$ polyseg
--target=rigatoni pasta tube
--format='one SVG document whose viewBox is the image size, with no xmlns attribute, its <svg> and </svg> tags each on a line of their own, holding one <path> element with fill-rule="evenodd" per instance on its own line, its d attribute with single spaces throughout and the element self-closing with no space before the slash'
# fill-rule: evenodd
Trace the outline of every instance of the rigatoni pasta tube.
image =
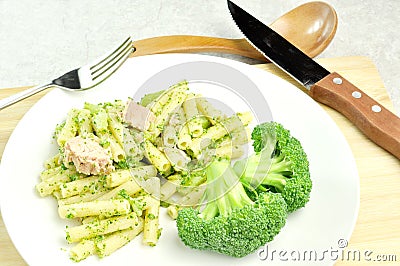
<svg viewBox="0 0 400 266">
<path fill-rule="evenodd" d="M 175 109 L 173 113 L 171 113 L 170 118 L 168 122 L 168 125 L 172 126 L 177 128 L 181 126 L 186 122 L 185 113 L 182 107 L 182 106 L 176 109 Z"/>
<path fill-rule="evenodd" d="M 55 175 L 41 175 L 41 177 L 45 179 L 45 180 L 36 185 L 36 188 L 39 193 L 42 197 L 49 195 L 55 192 L 60 190 L 60 186 L 62 186 L 72 180 L 81 178 L 81 175 L 78 174 L 74 171 L 69 169 L 63 170 L 61 168 L 59 172 L 52 173 Z"/>
<path fill-rule="evenodd" d="M 200 154 L 202 149 L 203 149 L 212 143 L 212 141 L 216 141 L 220 139 L 229 133 L 243 126 L 242 122 L 238 116 L 232 116 L 227 119 L 208 128 L 206 132 L 199 137 L 192 140 L 190 148 L 193 152 L 196 157 Z M 247 115 L 245 118 L 247 119 Z"/>
<path fill-rule="evenodd" d="M 143 243 L 148 245 L 151 246 L 155 246 L 158 241 L 159 235 L 159 215 L 160 201 L 150 196 L 146 196 L 145 199 L 146 205 L 145 209 L 145 213 L 143 233 Z"/>
<path fill-rule="evenodd" d="M 162 138 L 163 146 L 168 147 L 173 147 L 177 144 L 178 140 L 177 134 L 179 134 L 174 126 L 167 125 L 164 129 L 162 133 Z"/>
<path fill-rule="evenodd" d="M 178 143 L 177 145 L 179 149 L 185 150 L 191 145 L 192 139 L 189 133 L 188 127 L 187 124 L 184 124 L 180 129 L 178 133 Z"/>
<path fill-rule="evenodd" d="M 109 136 L 108 140 L 110 144 L 110 148 L 112 156 L 113 161 L 117 162 L 122 161 L 124 160 L 126 156 L 123 147 L 115 140 L 113 136 Z"/>
<path fill-rule="evenodd" d="M 61 195 L 64 199 L 65 198 L 80 194 L 81 193 L 89 191 L 95 191 L 101 187 L 102 187 L 102 182 L 99 177 L 100 176 L 92 176 L 66 183 L 58 185 L 60 189 Z"/>
<path fill-rule="evenodd" d="M 167 207 L 167 213 L 173 220 L 177 220 L 176 219 L 178 215 L 178 211 L 182 208 L 175 205 L 171 205 Z"/>
<path fill-rule="evenodd" d="M 238 145 L 232 145 L 229 143 L 221 146 L 217 146 L 216 150 L 215 148 L 215 155 L 218 157 L 224 157 L 230 159 L 235 159 L 240 157 L 244 154 L 243 147 Z"/>
<path fill-rule="evenodd" d="M 218 143 L 220 145 L 225 145 L 229 143 L 229 144 L 234 145 L 241 145 L 249 142 L 251 138 L 251 132 L 249 128 L 247 127 L 243 127 L 245 128 L 242 128 L 235 130 L 232 132 Z"/>
<path fill-rule="evenodd" d="M 193 137 L 199 137 L 203 132 L 203 122 L 197 107 L 195 96 L 193 93 L 189 93 L 191 94 L 188 94 L 185 100 L 182 104 L 186 119 L 189 132 L 189 134 Z"/>
<path fill-rule="evenodd" d="M 240 120 L 244 126 L 246 126 L 251 123 L 251 122 L 253 118 L 253 116 L 251 112 L 250 111 L 246 111 L 248 112 L 238 113 L 236 115 Z"/>
<path fill-rule="evenodd" d="M 126 182 L 102 195 L 97 199 L 100 200 L 108 200 L 113 198 L 117 196 L 119 192 L 123 190 L 125 191 L 127 195 L 131 196 L 140 191 L 142 189 L 141 188 L 137 183 L 137 182 L 133 180 L 130 180 Z"/>
<path fill-rule="evenodd" d="M 58 153 L 52 157 L 48 159 L 44 162 L 44 165 L 46 169 L 51 169 L 55 168 L 60 167 L 61 161 L 60 159 L 61 155 L 62 154 Z"/>
<path fill-rule="evenodd" d="M 178 201 L 177 204 L 178 205 L 183 207 L 184 206 L 192 206 L 190 207 L 198 206 L 200 203 L 201 205 L 201 198 L 203 197 L 205 190 L 206 186 L 200 186 L 193 189 Z"/>
<path fill-rule="evenodd" d="M 181 182 L 181 180 L 179 179 L 175 179 L 173 180 L 169 180 L 167 181 L 161 186 L 160 191 L 160 200 L 165 201 L 169 199 L 176 191 L 177 186 L 179 186 Z"/>
<path fill-rule="evenodd" d="M 159 171 L 164 174 L 169 172 L 171 169 L 171 165 L 169 161 L 164 154 L 153 145 L 149 140 L 145 140 L 144 143 L 145 151 L 145 155 L 146 157 L 158 170 Z"/>
<path fill-rule="evenodd" d="M 111 153 L 111 157 L 113 161 L 118 162 L 124 160 L 126 156 L 125 157 L 125 152 L 123 148 L 117 141 L 112 134 L 108 134 L 110 133 L 108 132 L 104 133 L 97 133 L 101 140 L 101 143 L 105 143 L 103 144 Z"/>
<path fill-rule="evenodd" d="M 108 120 L 109 128 L 113 136 L 116 140 L 121 146 L 123 145 L 123 141 L 124 135 L 123 133 L 124 127 L 117 114 L 113 112 L 108 112 Z"/>
<path fill-rule="evenodd" d="M 83 135 L 83 136 L 93 132 L 93 129 L 91 123 L 91 115 L 89 110 L 85 109 L 81 109 L 77 117 L 78 127 L 78 131 L 79 135 Z"/>
<path fill-rule="evenodd" d="M 165 92 L 158 97 L 158 98 L 151 107 L 150 109 L 156 116 L 160 115 L 163 111 L 163 107 L 169 102 L 175 92 L 183 92 L 187 90 L 187 84 L 186 80 L 181 82 L 176 84 L 172 86 Z"/>
<path fill-rule="evenodd" d="M 77 242 L 83 239 L 91 238 L 99 235 L 103 235 L 117 231 L 123 230 L 124 229 L 131 228 L 138 222 L 138 218 L 135 213 L 131 213 L 127 215 L 114 217 L 101 220 L 96 220 L 90 223 L 72 227 L 68 227 L 66 230 L 66 238 L 69 243 Z"/>
<path fill-rule="evenodd" d="M 68 112 L 67 116 L 66 121 L 64 125 L 59 133 L 57 138 L 57 142 L 60 147 L 63 147 L 66 142 L 71 138 L 75 137 L 77 133 L 78 129 L 77 123 L 76 122 L 76 118 L 79 114 L 79 110 L 77 109 L 72 109 Z"/>
<path fill-rule="evenodd" d="M 186 93 L 182 91 L 177 91 L 173 93 L 171 97 L 168 101 L 162 108 L 162 112 L 157 115 L 155 115 L 155 120 L 152 125 L 150 129 L 151 133 L 156 137 L 163 131 L 164 127 L 167 123 L 167 119 L 168 119 L 171 113 L 173 113 L 174 109 L 175 109 L 179 108 L 184 101 L 186 97 Z"/>
<path fill-rule="evenodd" d="M 143 229 L 143 218 L 139 217 L 137 223 L 131 228 L 116 232 L 110 234 L 105 236 L 96 242 L 96 250 L 99 256 L 102 257 L 107 256 L 128 243 L 138 235 Z"/>
<path fill-rule="evenodd" d="M 214 125 L 223 120 L 227 117 L 219 110 L 215 108 L 212 104 L 208 102 L 206 98 L 201 97 L 197 97 L 196 100 L 197 107 L 200 112 L 206 117 L 208 118 L 210 122 Z"/>
<path fill-rule="evenodd" d="M 92 121 L 92 126 L 97 135 L 99 136 L 104 134 L 107 133 L 108 129 L 108 116 L 105 110 L 101 108 L 100 107 L 97 111 L 93 112 L 92 111 L 92 116 L 91 123 Z"/>
<path fill-rule="evenodd" d="M 93 201 L 97 199 L 103 195 L 107 193 L 107 188 L 101 188 L 101 189 L 94 191 L 90 191 L 73 196 L 66 198 L 61 198 L 58 200 L 58 204 L 60 205 L 64 205 L 76 203 L 83 202 Z"/>
<path fill-rule="evenodd" d="M 186 98 L 182 105 L 185 114 L 186 120 L 188 120 L 199 115 L 199 112 L 196 105 L 196 101 L 195 96 L 193 93 L 189 93 Z"/>
<path fill-rule="evenodd" d="M 131 168 L 130 171 L 131 175 L 135 178 L 143 178 L 145 179 L 149 177 L 153 177 L 157 175 L 157 170 L 155 166 L 151 165 L 142 165 L 144 166 L 140 166 L 133 168 Z"/>
<path fill-rule="evenodd" d="M 92 239 L 84 239 L 81 241 L 76 245 L 72 248 L 70 250 L 70 259 L 74 261 L 74 262 L 78 262 L 82 260 L 95 253 L 96 249 L 95 241 Z"/>
<path fill-rule="evenodd" d="M 58 212 L 60 217 L 69 219 L 79 217 L 93 216 L 97 216 L 101 215 L 107 217 L 111 217 L 111 216 L 128 214 L 130 211 L 130 204 L 128 200 L 120 199 L 112 199 L 110 200 L 104 200 L 76 203 L 68 205 L 60 205 L 58 208 Z"/>
<path fill-rule="evenodd" d="M 62 170 L 61 166 L 56 166 L 58 167 L 54 167 L 48 168 L 40 173 L 40 178 L 43 182 L 44 181 L 54 176 L 60 172 L 62 171 Z"/>
<path fill-rule="evenodd" d="M 105 180 L 106 182 L 105 183 L 106 187 L 110 188 L 118 186 L 132 178 L 131 174 L 129 170 L 119 170 L 112 172 L 106 176 Z"/>
<path fill-rule="evenodd" d="M 75 169 L 71 169 L 69 168 L 64 170 L 61 166 L 60 167 L 49 169 L 42 172 L 40 176 L 42 181 L 48 181 L 53 180 L 51 181 L 66 182 L 73 181 L 77 179 L 79 179 L 83 176 L 82 174 L 78 174 L 76 170 Z"/>
<path fill-rule="evenodd" d="M 188 164 L 191 160 L 189 156 L 183 151 L 179 149 L 175 148 L 164 147 L 163 151 L 165 155 L 171 164 L 172 167 L 177 171 L 186 170 L 186 168 Z"/>
</svg>

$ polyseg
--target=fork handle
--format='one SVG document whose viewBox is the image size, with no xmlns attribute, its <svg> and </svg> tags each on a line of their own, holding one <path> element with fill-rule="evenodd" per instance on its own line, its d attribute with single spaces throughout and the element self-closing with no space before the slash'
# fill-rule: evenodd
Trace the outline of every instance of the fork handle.
<svg viewBox="0 0 400 266">
<path fill-rule="evenodd" d="M 50 83 L 49 84 L 41 85 L 30 88 L 10 96 L 6 98 L 0 100 L 0 110 L 1 110 L 19 101 L 31 96 L 44 90 L 52 86 L 54 84 Z"/>
<path fill-rule="evenodd" d="M 200 36 L 186 35 L 172 35 L 170 36 L 164 36 L 156 37 L 134 41 L 133 45 L 136 49 L 134 53 L 132 53 L 131 57 L 146 55 L 165 53 L 184 53 L 207 52 L 215 52 L 233 54 L 239 55 L 264 61 L 265 63 L 266 58 L 254 48 L 244 39 L 228 39 L 224 38 Z"/>
</svg>

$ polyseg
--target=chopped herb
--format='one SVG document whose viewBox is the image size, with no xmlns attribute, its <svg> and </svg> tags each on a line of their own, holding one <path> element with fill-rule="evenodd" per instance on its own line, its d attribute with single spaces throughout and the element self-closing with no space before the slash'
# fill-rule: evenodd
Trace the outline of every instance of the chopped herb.
<svg viewBox="0 0 400 266">
<path fill-rule="evenodd" d="M 131 197 L 127 194 L 125 189 L 121 189 L 123 190 L 119 191 L 118 195 L 125 199 L 129 200 L 130 198 Z"/>
<path fill-rule="evenodd" d="M 70 180 L 70 181 L 74 181 L 78 179 L 79 177 L 79 175 L 75 173 L 76 174 L 73 174 L 69 176 Z"/>
<path fill-rule="evenodd" d="M 164 201 L 160 201 L 160 206 L 166 208 L 170 206 L 170 203 Z"/>
<path fill-rule="evenodd" d="M 61 163 L 61 169 L 63 170 L 67 170 L 68 168 L 63 164 L 65 163 Z"/>
</svg>

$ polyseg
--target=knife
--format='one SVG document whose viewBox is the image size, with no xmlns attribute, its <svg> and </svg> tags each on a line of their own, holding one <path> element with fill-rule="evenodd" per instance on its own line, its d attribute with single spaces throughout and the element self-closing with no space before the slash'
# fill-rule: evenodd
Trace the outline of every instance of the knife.
<svg viewBox="0 0 400 266">
<path fill-rule="evenodd" d="M 228 7 L 232 17 L 238 27 L 245 36 L 247 40 L 269 60 L 291 76 L 306 88 L 313 99 L 327 105 L 341 113 L 345 116 L 353 123 L 369 138 L 378 145 L 385 149 L 400 160 L 400 121 L 399 117 L 395 115 L 339 74 L 335 72 L 331 73 L 266 25 L 232 2 L 228 0 Z"/>
</svg>

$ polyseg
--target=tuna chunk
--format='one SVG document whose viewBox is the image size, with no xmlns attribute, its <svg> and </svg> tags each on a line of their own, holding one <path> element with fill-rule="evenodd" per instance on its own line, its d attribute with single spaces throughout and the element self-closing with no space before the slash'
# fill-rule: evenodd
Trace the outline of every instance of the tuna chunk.
<svg viewBox="0 0 400 266">
<path fill-rule="evenodd" d="M 124 112 L 124 121 L 134 128 L 144 131 L 148 129 L 150 125 L 150 123 L 154 121 L 155 117 L 153 113 L 147 108 L 138 104 L 135 102 L 131 100 L 128 104 Z"/>
<path fill-rule="evenodd" d="M 92 175 L 107 174 L 114 170 L 110 156 L 106 150 L 97 142 L 94 140 L 78 136 L 68 140 L 65 145 L 64 150 L 64 162 L 67 163 L 73 162 L 78 172 L 88 175 Z"/>
</svg>

